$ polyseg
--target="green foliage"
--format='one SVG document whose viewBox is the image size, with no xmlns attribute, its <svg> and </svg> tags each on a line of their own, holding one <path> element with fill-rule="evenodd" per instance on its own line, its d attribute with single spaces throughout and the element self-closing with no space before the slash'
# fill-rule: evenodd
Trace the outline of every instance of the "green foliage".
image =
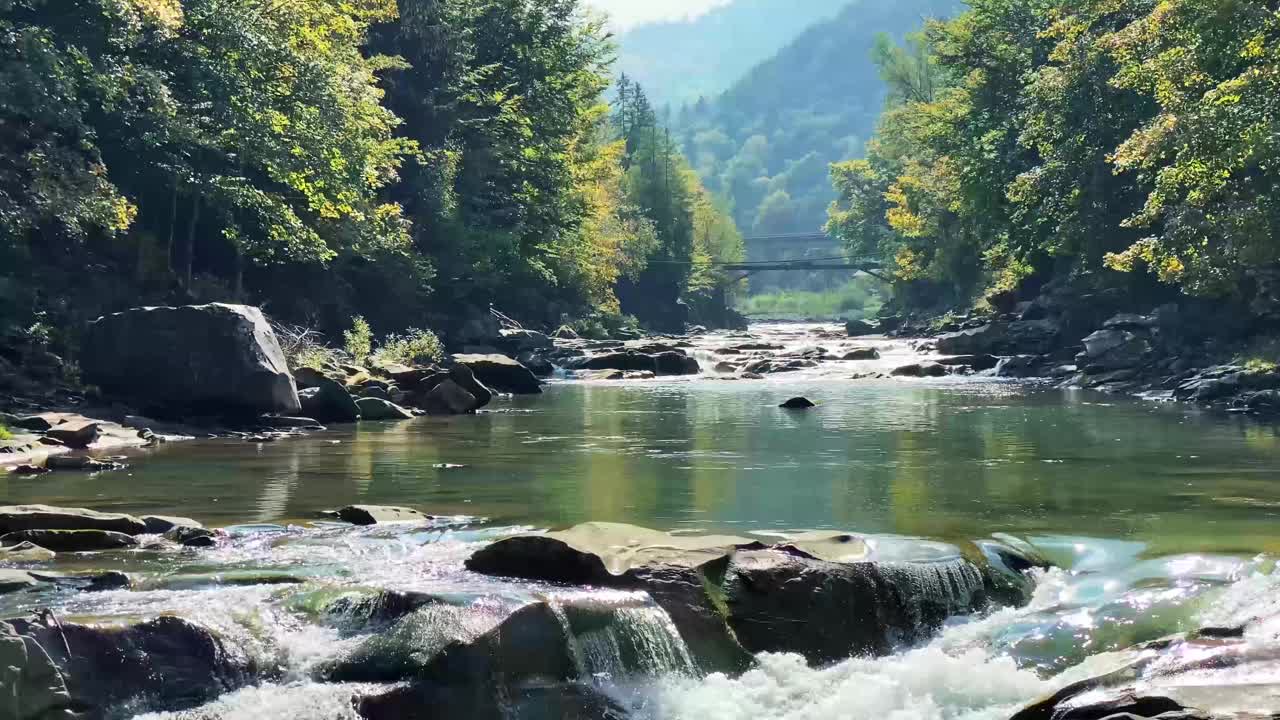
<svg viewBox="0 0 1280 720">
<path fill-rule="evenodd" d="M 743 299 L 738 305 L 738 310 L 749 317 L 762 317 L 772 319 L 864 319 L 876 316 L 884 305 L 885 298 L 879 282 L 858 276 L 839 288 L 822 292 L 786 290 L 756 295 Z"/>
<path fill-rule="evenodd" d="M 4 424 L 0 423 L 0 441 L 4 441 L 12 439 L 14 436 L 13 434 Z"/>
<path fill-rule="evenodd" d="M 615 312 L 595 312 L 574 322 L 570 327 L 582 338 L 597 340 L 605 340 L 618 337 L 620 333 L 638 333 L 640 329 L 639 321 L 635 317 Z"/>
<path fill-rule="evenodd" d="M 1251 271 L 1273 265 L 1280 256 L 1280 205 L 1275 204 L 1280 178 L 1280 52 L 1280 15 L 1272 4 L 1248 0 L 1086 0 L 985 0 L 951 22 L 932 22 L 903 49 L 880 45 L 876 57 L 891 88 L 889 102 L 865 159 L 836 165 L 831 176 L 839 197 L 829 212 L 828 226 L 855 252 L 877 255 L 890 264 L 899 287 L 926 282 L 938 290 L 930 295 L 960 302 L 1015 288 L 1028 276 L 1063 271 L 1148 271 L 1188 292 L 1248 299 Z M 932 68 L 931 93 L 918 92 L 920 68 Z"/>
<path fill-rule="evenodd" d="M 382 342 L 373 356 L 376 361 L 387 363 L 395 363 L 413 366 L 414 365 L 441 362 L 445 355 L 443 345 L 440 340 L 432 331 L 414 328 L 407 331 L 403 334 L 394 334 L 389 336 Z"/>
<path fill-rule="evenodd" d="M 372 343 L 373 339 L 373 334 L 369 324 L 362 316 L 354 316 L 352 320 L 352 327 L 344 332 L 344 349 L 355 363 L 362 364 L 369 359 L 373 351 Z"/>
</svg>

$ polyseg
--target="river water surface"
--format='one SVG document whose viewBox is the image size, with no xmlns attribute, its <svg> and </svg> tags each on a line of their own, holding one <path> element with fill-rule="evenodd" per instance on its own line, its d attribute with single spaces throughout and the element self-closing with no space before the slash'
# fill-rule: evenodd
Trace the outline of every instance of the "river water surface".
<svg viewBox="0 0 1280 720">
<path fill-rule="evenodd" d="M 814 326 L 753 327 L 759 338 L 793 347 L 820 345 L 832 350 L 877 344 L 885 358 L 875 363 L 834 363 L 761 381 L 737 381 L 707 373 L 696 378 L 606 382 L 556 381 L 543 396 L 500 400 L 478 416 L 364 425 L 266 444 L 216 439 L 173 443 L 131 458 L 129 470 L 86 476 L 67 473 L 31 479 L 0 476 L 5 502 L 85 506 L 107 511 L 188 516 L 230 530 L 231 541 L 205 553 L 121 553 L 109 559 L 59 558 L 57 567 L 117 567 L 140 578 L 136 591 L 0 601 L 6 615 L 53 603 L 66 617 L 101 619 L 179 612 L 217 627 L 285 670 L 276 683 L 223 697 L 207 716 L 234 719 L 345 717 L 353 688 L 315 685 L 311 670 L 358 640 L 308 621 L 309 597 L 352 584 L 518 600 L 532 589 L 472 576 L 461 563 L 481 542 L 511 532 L 594 520 L 625 522 L 662 529 L 774 534 L 813 528 L 967 541 L 1004 533 L 1032 542 L 1060 566 L 1042 576 L 1032 605 L 953 623 L 934 642 L 882 659 L 855 659 L 830 668 L 808 669 L 798 657 L 770 656 L 741 678 L 691 678 L 675 659 L 639 676 L 618 676 L 604 659 L 589 672 L 644 719 L 1001 718 L 1073 677 L 1071 667 L 1096 653 L 1231 618 L 1277 595 L 1270 558 L 1280 552 L 1276 523 L 1280 510 L 1280 432 L 1247 419 L 1207 415 L 1187 407 L 1017 384 L 982 376 L 924 380 L 852 380 L 853 374 L 920 359 L 904 341 L 820 339 Z M 316 521 L 317 511 L 355 503 L 409 505 L 439 517 L 432 529 L 357 529 Z M 704 368 L 714 365 L 713 348 L 743 340 L 716 335 L 696 340 Z M 775 407 L 794 394 L 810 397 L 819 408 L 800 414 Z M 263 573 L 305 584 L 261 583 Z"/>
</svg>

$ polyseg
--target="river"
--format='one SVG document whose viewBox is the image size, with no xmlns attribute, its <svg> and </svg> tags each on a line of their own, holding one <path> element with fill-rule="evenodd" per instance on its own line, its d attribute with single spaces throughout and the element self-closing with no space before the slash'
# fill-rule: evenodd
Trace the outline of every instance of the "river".
<svg viewBox="0 0 1280 720">
<path fill-rule="evenodd" d="M 1280 432 L 1246 419 L 1203 414 L 1189 407 L 1019 384 L 981 376 L 918 380 L 851 380 L 855 372 L 888 369 L 919 358 L 905 341 L 832 339 L 813 326 L 773 325 L 752 328 L 760 339 L 788 346 L 879 346 L 879 362 L 835 362 L 761 381 L 734 381 L 711 373 L 692 378 L 605 382 L 555 381 L 542 396 L 500 400 L 478 416 L 365 425 L 271 443 L 194 439 L 135 454 L 127 470 L 87 476 L 67 473 L 35 478 L 0 477 L 6 502 L 83 506 L 106 511 L 184 515 L 227 530 L 231 539 L 208 551 L 59 557 L 56 569 L 115 568 L 135 577 L 134 590 L 48 596 L 0 596 L 0 613 L 9 616 L 51 603 L 63 618 L 105 620 L 175 612 L 219 629 L 241 649 L 283 669 L 270 684 L 225 695 L 200 718 L 349 718 L 353 687 L 317 684 L 313 670 L 363 639 L 317 622 L 307 609 L 314 598 L 356 585 L 513 601 L 537 588 L 473 576 L 461 562 L 484 541 L 518 531 L 596 520 L 624 522 L 661 529 L 775 536 L 809 528 L 963 541 L 1007 534 L 1029 541 L 1059 566 L 1041 574 L 1031 605 L 951 622 L 935 640 L 882 659 L 856 659 L 818 670 L 789 655 L 767 656 L 743 677 L 691 677 L 680 661 L 679 638 L 664 637 L 650 671 L 622 676 L 603 658 L 583 669 L 644 720 L 1003 718 L 1082 671 L 1069 669 L 1098 652 L 1225 620 L 1277 594 L 1271 559 L 1280 549 L 1275 523 L 1280 510 Z M 430 528 L 354 528 L 317 519 L 317 512 L 351 503 L 408 505 L 438 516 Z M 705 367 L 715 364 L 715 348 L 740 340 L 712 334 L 694 342 Z M 805 414 L 778 409 L 779 401 L 804 394 L 819 405 Z M 637 631 L 663 636 L 661 619 L 637 617 Z"/>
</svg>

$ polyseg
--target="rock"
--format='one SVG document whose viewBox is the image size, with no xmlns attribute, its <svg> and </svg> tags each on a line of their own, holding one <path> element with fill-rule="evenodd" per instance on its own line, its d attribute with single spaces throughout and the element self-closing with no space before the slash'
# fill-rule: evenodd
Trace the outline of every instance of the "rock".
<svg viewBox="0 0 1280 720">
<path fill-rule="evenodd" d="M 388 506 L 358 505 L 344 507 L 337 511 L 338 518 L 353 525 L 364 526 L 379 524 L 428 521 L 432 517 L 413 509 Z"/>
<path fill-rule="evenodd" d="M 100 530 L 53 530 L 41 529 L 15 531 L 0 536 L 0 545 L 17 545 L 23 543 L 30 543 L 55 552 L 85 552 L 114 550 L 135 547 L 140 543 L 133 537 L 122 533 Z"/>
<path fill-rule="evenodd" d="M 678 376 L 699 374 L 701 370 L 697 360 L 682 352 L 674 351 L 660 352 L 653 357 L 657 375 L 671 375 Z"/>
<path fill-rule="evenodd" d="M 259 309 L 240 305 L 214 304 L 199 306 L 139 308 L 103 317 L 91 323 L 85 338 L 81 362 L 86 381 L 116 395 L 148 406 L 172 410 L 255 416 L 265 413 L 295 414 L 300 408 L 296 387 L 274 333 Z"/>
<path fill-rule="evenodd" d="M 63 675 L 37 640 L 20 636 L 10 624 L 0 622 L 0 686 L 3 690 L 5 717 L 14 720 L 74 720 L 81 717 L 79 709 L 74 706 Z M 0 582 L 0 593 L 4 593 L 2 581 Z"/>
<path fill-rule="evenodd" d="M 1045 354 L 1053 351 L 1060 342 L 1062 331 L 1057 322 L 1049 319 L 1028 321 L 1016 321 L 1009 324 L 1006 333 L 1006 341 L 1000 348 L 1006 354 Z"/>
<path fill-rule="evenodd" d="M 486 406 L 493 400 L 494 392 L 476 377 L 471 366 L 464 364 L 456 364 L 449 372 L 449 378 L 461 388 L 475 398 L 475 406 L 470 410 L 475 410 Z"/>
<path fill-rule="evenodd" d="M 763 380 L 764 376 L 756 372 L 747 371 L 740 374 L 741 379 L 754 380 Z"/>
<path fill-rule="evenodd" d="M 303 417 L 271 416 L 260 416 L 257 421 L 266 427 L 273 429 L 291 430 L 296 429 L 318 429 L 323 427 L 319 421 L 313 418 Z"/>
<path fill-rule="evenodd" d="M 12 428 L 27 430 L 37 432 L 44 432 L 50 430 L 53 426 L 47 418 L 37 415 L 32 416 L 7 418 L 4 422 Z"/>
<path fill-rule="evenodd" d="M 644 371 L 657 372 L 656 361 L 653 356 L 633 351 L 607 353 L 581 359 L 572 364 L 573 369 L 590 370 L 605 370 Z"/>
<path fill-rule="evenodd" d="M 88 422 L 69 423 L 55 427 L 45 432 L 45 436 L 55 440 L 69 448 L 78 449 L 87 449 L 101 436 L 101 428 L 98 423 Z"/>
<path fill-rule="evenodd" d="M 977 371 L 983 371 L 992 369 L 997 367 L 1000 362 L 1000 358 L 992 355 L 963 355 L 959 356 L 939 358 L 936 363 L 949 367 L 967 367 Z"/>
<path fill-rule="evenodd" d="M 878 318 L 878 329 L 883 333 L 890 333 L 895 332 L 901 328 L 905 322 L 905 318 L 899 315 L 892 315 Z"/>
<path fill-rule="evenodd" d="M 739 366 L 728 362 L 718 362 L 713 369 L 714 372 L 722 374 L 733 374 L 737 372 Z"/>
<path fill-rule="evenodd" d="M 123 573 L 116 571 L 82 574 L 49 573 L 32 570 L 14 570 L 0 568 L 0 595 L 51 586 L 88 592 L 93 592 L 128 588 L 131 584 L 129 577 Z"/>
<path fill-rule="evenodd" d="M 401 687 L 376 695 L 359 698 L 356 703 L 357 713 L 365 720 L 435 720 L 439 718 L 466 718 L 470 720 L 627 720 L 630 714 L 600 690 L 591 685 L 574 682 L 547 686 L 535 685 L 505 689 L 501 699 L 494 694 L 426 684 Z"/>
<path fill-rule="evenodd" d="M 42 619 L 0 622 L 0 638 L 20 638 L 28 650 L 25 663 L 14 666 L 6 664 L 9 673 L 16 667 L 22 676 L 56 677 L 66 684 L 37 689 L 26 679 L 20 687 L 19 695 L 35 690 L 29 697 L 49 697 L 52 688 L 63 709 L 75 708 L 78 717 L 94 718 L 128 716 L 150 709 L 175 711 L 194 707 L 249 683 L 255 670 L 241 655 L 229 652 L 218 635 L 180 618 L 166 616 L 135 624 L 99 627 Z M 68 715 L 38 715 L 38 719 L 72 717 Z M 52 676 L 41 675 L 52 668 Z"/>
<path fill-rule="evenodd" d="M 480 405 L 475 396 L 465 390 L 450 378 L 439 384 L 424 397 L 421 403 L 422 408 L 432 415 L 456 415 L 474 412 Z"/>
<path fill-rule="evenodd" d="M 456 355 L 452 358 L 455 363 L 468 366 L 479 381 L 490 387 L 502 392 L 520 395 L 525 394 L 540 394 L 542 390 L 540 381 L 529 369 L 515 360 L 502 355 Z"/>
<path fill-rule="evenodd" d="M 500 330 L 500 344 L 508 350 L 516 354 L 527 351 L 546 350 L 554 348 L 554 343 L 551 338 L 540 332 L 522 329 Z"/>
<path fill-rule="evenodd" d="M 104 461 L 88 456 L 66 455 L 51 455 L 45 460 L 46 468 L 50 470 L 96 472 L 116 470 L 127 468 L 124 464 L 112 461 Z"/>
<path fill-rule="evenodd" d="M 0 506 L 0 535 L 27 530 L 99 530 L 134 535 L 146 532 L 146 524 L 138 518 L 122 514 L 103 513 L 81 508 L 63 508 L 41 505 Z"/>
<path fill-rule="evenodd" d="M 145 527 L 145 534 L 164 534 L 176 528 L 187 528 L 200 529 L 204 526 L 199 522 L 190 518 L 171 516 L 150 515 L 141 517 Z"/>
<path fill-rule="evenodd" d="M 1000 377 L 1019 378 L 1038 377 L 1045 366 L 1045 360 L 1042 356 L 1028 355 L 1021 355 L 1005 358 L 999 361 L 996 370 L 996 375 Z"/>
<path fill-rule="evenodd" d="M 1077 364 L 1088 372 L 1096 372 L 1134 368 L 1146 363 L 1153 349 L 1149 336 L 1119 329 L 1104 329 L 1087 336 L 1083 341 L 1085 349 L 1077 359 Z"/>
<path fill-rule="evenodd" d="M 357 405 L 360 398 L 372 398 L 386 401 L 390 399 L 390 395 L 389 390 L 385 386 L 378 384 L 366 384 L 360 386 L 358 392 Z M 362 412 L 362 419 L 369 419 L 364 417 Z"/>
<path fill-rule="evenodd" d="M 177 526 L 165 532 L 164 537 L 169 540 L 187 547 L 212 547 L 216 545 L 216 533 L 202 527 L 182 526 Z"/>
<path fill-rule="evenodd" d="M 9 547 L 0 547 L 0 562 L 7 563 L 28 563 L 45 562 L 55 559 L 57 553 L 28 542 L 23 542 Z"/>
<path fill-rule="evenodd" d="M 406 409 L 384 399 L 373 397 L 365 397 L 356 401 L 362 419 L 371 421 L 412 419 L 414 415 Z"/>
<path fill-rule="evenodd" d="M 804 397 L 796 397 L 788 400 L 780 405 L 781 408 L 795 410 L 804 410 L 816 407 L 816 404 Z"/>
<path fill-rule="evenodd" d="M 356 423 L 360 418 L 359 406 L 343 384 L 321 375 L 309 378 L 308 387 L 298 393 L 302 412 L 322 423 Z"/>
<path fill-rule="evenodd" d="M 851 320 L 846 323 L 846 330 L 848 337 L 861 337 L 878 334 L 882 332 L 879 326 L 870 322 L 863 320 Z"/>
<path fill-rule="evenodd" d="M 557 339 L 573 340 L 580 339 L 580 335 L 570 327 L 566 325 L 559 327 L 552 336 Z"/>
<path fill-rule="evenodd" d="M 890 374 L 895 377 L 913 377 L 917 378 L 938 377 L 944 377 L 948 375 L 949 371 L 947 367 L 935 362 L 928 362 L 924 363 L 916 363 L 903 366 L 896 368 Z"/>
<path fill-rule="evenodd" d="M 875 348 L 859 348 L 848 352 L 841 358 L 845 361 L 872 361 L 881 359 L 881 353 Z"/>
<path fill-rule="evenodd" d="M 528 368 L 534 375 L 540 378 L 544 378 L 553 376 L 555 372 L 555 367 L 553 363 L 540 353 L 532 351 L 526 351 L 519 354 L 516 359 L 516 361 Z"/>
<path fill-rule="evenodd" d="M 976 328 L 943 334 L 938 337 L 936 342 L 937 350 L 940 354 L 953 356 L 962 355 L 976 355 L 995 354 L 1003 349 L 1008 337 L 1008 325 L 1001 323 L 989 323 Z"/>
<path fill-rule="evenodd" d="M 568 584 L 644 590 L 667 612 L 704 669 L 738 666 L 754 652 L 794 652 L 816 664 L 823 664 L 862 654 L 887 654 L 899 641 L 914 642 L 937 630 L 945 618 L 983 608 L 1006 571 L 963 557 L 958 549 L 938 543 L 898 538 L 877 540 L 875 547 L 854 535 L 830 532 L 802 534 L 773 547 L 743 537 L 674 535 L 622 525 L 590 523 L 564 531 L 504 538 L 474 553 L 465 566 L 482 574 Z M 1019 574 L 1020 592 L 1001 593 L 1000 600 L 1028 597 L 1031 580 Z"/>
</svg>

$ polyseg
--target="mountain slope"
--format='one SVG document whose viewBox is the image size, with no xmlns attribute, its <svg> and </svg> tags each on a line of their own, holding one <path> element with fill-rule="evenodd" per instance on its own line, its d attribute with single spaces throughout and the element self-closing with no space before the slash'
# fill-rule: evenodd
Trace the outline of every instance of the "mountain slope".
<svg viewBox="0 0 1280 720">
<path fill-rule="evenodd" d="M 627 74 L 640 83 L 657 106 L 669 104 L 676 106 L 721 93 L 751 68 L 774 54 L 807 27 L 835 16 L 848 0 L 736 0 L 691 21 L 656 23 L 639 27 L 619 37 L 619 57 L 615 72 Z"/>
<path fill-rule="evenodd" d="M 708 187 L 730 201 L 738 225 L 746 235 L 813 231 L 824 225 L 827 206 L 834 197 L 827 171 L 830 163 L 859 156 L 874 130 L 884 102 L 885 88 L 871 54 L 877 36 L 883 32 L 898 38 L 921 27 L 925 17 L 948 17 L 959 10 L 959 0 L 855 0 L 832 19 L 809 28 L 771 58 L 752 69 L 720 97 L 687 105 L 673 122 L 686 153 Z"/>
</svg>

